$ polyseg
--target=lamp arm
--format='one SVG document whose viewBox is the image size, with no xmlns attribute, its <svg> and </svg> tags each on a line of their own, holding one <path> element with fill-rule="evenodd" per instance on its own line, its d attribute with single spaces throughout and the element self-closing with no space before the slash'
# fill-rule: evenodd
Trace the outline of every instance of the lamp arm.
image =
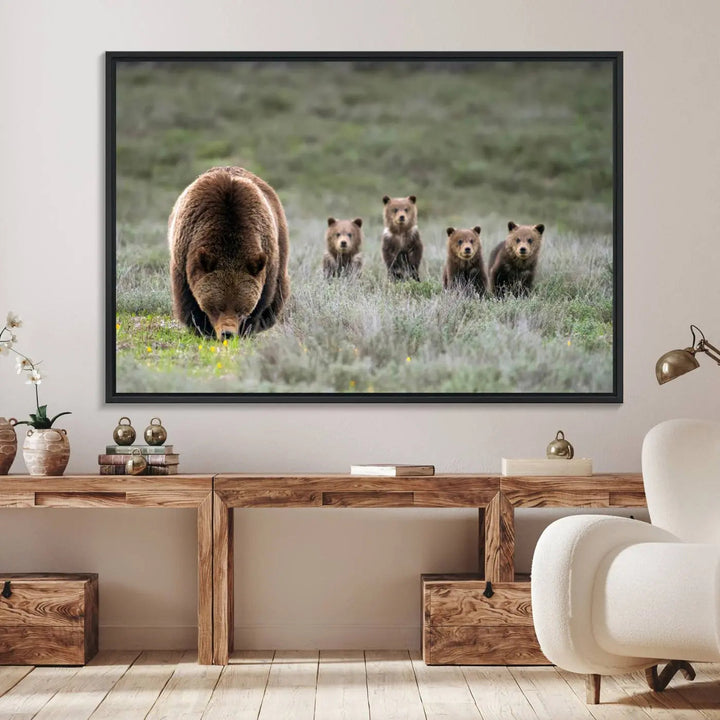
<svg viewBox="0 0 720 720">
<path fill-rule="evenodd" d="M 697 350 L 704 352 L 706 354 L 718 364 L 720 365 L 720 350 L 714 346 L 704 339 L 702 339 L 698 344 Z"/>
</svg>

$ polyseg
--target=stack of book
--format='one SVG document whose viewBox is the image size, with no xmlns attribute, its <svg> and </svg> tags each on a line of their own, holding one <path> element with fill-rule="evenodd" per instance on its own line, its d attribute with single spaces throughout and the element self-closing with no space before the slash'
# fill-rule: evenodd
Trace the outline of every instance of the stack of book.
<svg viewBox="0 0 720 720">
<path fill-rule="evenodd" d="M 107 445 L 105 454 L 100 454 L 98 458 L 101 475 L 121 475 L 126 473 L 125 464 L 132 458 L 134 450 L 139 450 L 147 463 L 147 468 L 140 474 L 147 475 L 171 475 L 178 474 L 179 462 L 179 454 L 174 452 L 174 447 L 170 445 L 151 446 L 147 445 Z"/>
</svg>

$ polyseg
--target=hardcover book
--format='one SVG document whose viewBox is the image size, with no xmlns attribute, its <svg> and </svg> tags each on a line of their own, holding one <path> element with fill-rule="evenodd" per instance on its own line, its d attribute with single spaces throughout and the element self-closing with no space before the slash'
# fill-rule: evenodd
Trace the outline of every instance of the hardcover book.
<svg viewBox="0 0 720 720">
<path fill-rule="evenodd" d="M 106 448 L 106 454 L 131 454 L 135 449 L 140 450 L 142 455 L 167 454 L 173 454 L 174 450 L 174 445 L 160 445 L 156 446 L 144 445 L 108 445 Z"/>
<path fill-rule="evenodd" d="M 395 477 L 429 476 L 435 475 L 435 467 L 431 465 L 391 464 L 371 464 L 369 465 L 352 465 L 350 471 L 352 475 L 378 476 Z"/>
<path fill-rule="evenodd" d="M 592 476 L 592 462 L 591 458 L 554 459 L 544 458 L 516 459 L 502 458 L 502 476 L 546 476 L 550 477 L 577 476 Z"/>
<path fill-rule="evenodd" d="M 145 461 L 152 466 L 170 466 L 179 464 L 179 454 L 152 454 L 144 456 Z M 124 466 L 126 462 L 132 458 L 133 454 L 100 454 L 98 457 L 98 463 L 101 465 L 120 465 Z"/>
<path fill-rule="evenodd" d="M 154 475 L 158 476 L 163 475 L 173 475 L 178 474 L 179 465 L 161 466 L 157 466 L 149 465 L 140 475 Z M 99 465 L 99 475 L 125 475 L 126 472 L 124 464 L 122 465 Z"/>
</svg>

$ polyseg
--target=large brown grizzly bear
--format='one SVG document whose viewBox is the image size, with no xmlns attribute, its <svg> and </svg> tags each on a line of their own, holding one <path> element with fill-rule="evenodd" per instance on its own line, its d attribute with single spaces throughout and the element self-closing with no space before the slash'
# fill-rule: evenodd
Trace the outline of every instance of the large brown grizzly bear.
<svg viewBox="0 0 720 720">
<path fill-rule="evenodd" d="M 423 251 L 423 247 L 417 225 L 417 218 L 416 195 L 398 198 L 390 198 L 386 194 L 383 198 L 384 208 L 384 228 L 382 238 L 382 255 L 386 265 L 391 279 L 398 280 L 410 278 L 419 281 L 419 267 Z"/>
<path fill-rule="evenodd" d="M 481 298 L 485 293 L 488 286 L 488 277 L 482 253 L 482 246 L 480 237 L 481 227 L 477 226 L 471 229 L 456 229 L 449 226 L 446 231 L 448 236 L 447 247 L 447 257 L 443 272 L 443 288 L 448 289 L 454 288 L 466 290 L 474 290 Z"/>
<path fill-rule="evenodd" d="M 260 178 L 240 167 L 214 167 L 202 174 L 184 190 L 177 200 L 169 218 L 170 266 L 175 317 L 201 334 L 221 339 L 265 330 L 273 325 L 289 295 L 288 260 L 288 230 L 283 208 L 274 190 Z"/>
<path fill-rule="evenodd" d="M 502 296 L 510 293 L 516 296 L 528 295 L 532 288 L 542 243 L 545 226 L 541 224 L 533 225 L 518 225 L 511 220 L 508 224 L 509 233 L 505 240 L 494 248 L 489 258 L 490 276 L 490 284 L 496 296 Z"/>
<path fill-rule="evenodd" d="M 325 277 L 331 277 L 339 275 L 359 275 L 362 268 L 362 255 L 360 251 L 363 238 L 361 217 L 353 220 L 338 220 L 329 216 L 326 234 L 326 251 L 323 258 L 323 268 Z"/>
</svg>

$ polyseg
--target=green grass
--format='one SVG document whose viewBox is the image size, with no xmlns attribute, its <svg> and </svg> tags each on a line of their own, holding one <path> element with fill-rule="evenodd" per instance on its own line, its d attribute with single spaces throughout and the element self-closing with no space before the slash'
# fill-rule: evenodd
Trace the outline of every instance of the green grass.
<svg viewBox="0 0 720 720">
<path fill-rule="evenodd" d="M 418 73 L 411 66 L 360 70 L 341 63 L 310 74 L 298 62 L 285 65 L 131 65 L 118 69 L 118 257 L 118 392 L 609 392 L 612 388 L 612 273 L 610 69 L 567 63 L 492 65 L 471 70 Z M 285 207 L 290 229 L 292 294 L 281 324 L 255 337 L 231 341 L 227 346 L 199 338 L 171 320 L 166 221 L 176 196 L 198 174 L 214 164 L 237 164 L 256 172 L 275 187 Z M 528 299 L 479 300 L 443 291 L 440 280 L 445 251 L 444 227 L 482 225 L 485 254 L 504 237 L 507 219 L 547 224 L 537 288 Z M 420 283 L 389 283 L 380 259 L 381 196 L 416 193 L 425 251 Z M 365 272 L 357 281 L 325 280 L 320 269 L 326 216 L 365 218 Z"/>
</svg>

